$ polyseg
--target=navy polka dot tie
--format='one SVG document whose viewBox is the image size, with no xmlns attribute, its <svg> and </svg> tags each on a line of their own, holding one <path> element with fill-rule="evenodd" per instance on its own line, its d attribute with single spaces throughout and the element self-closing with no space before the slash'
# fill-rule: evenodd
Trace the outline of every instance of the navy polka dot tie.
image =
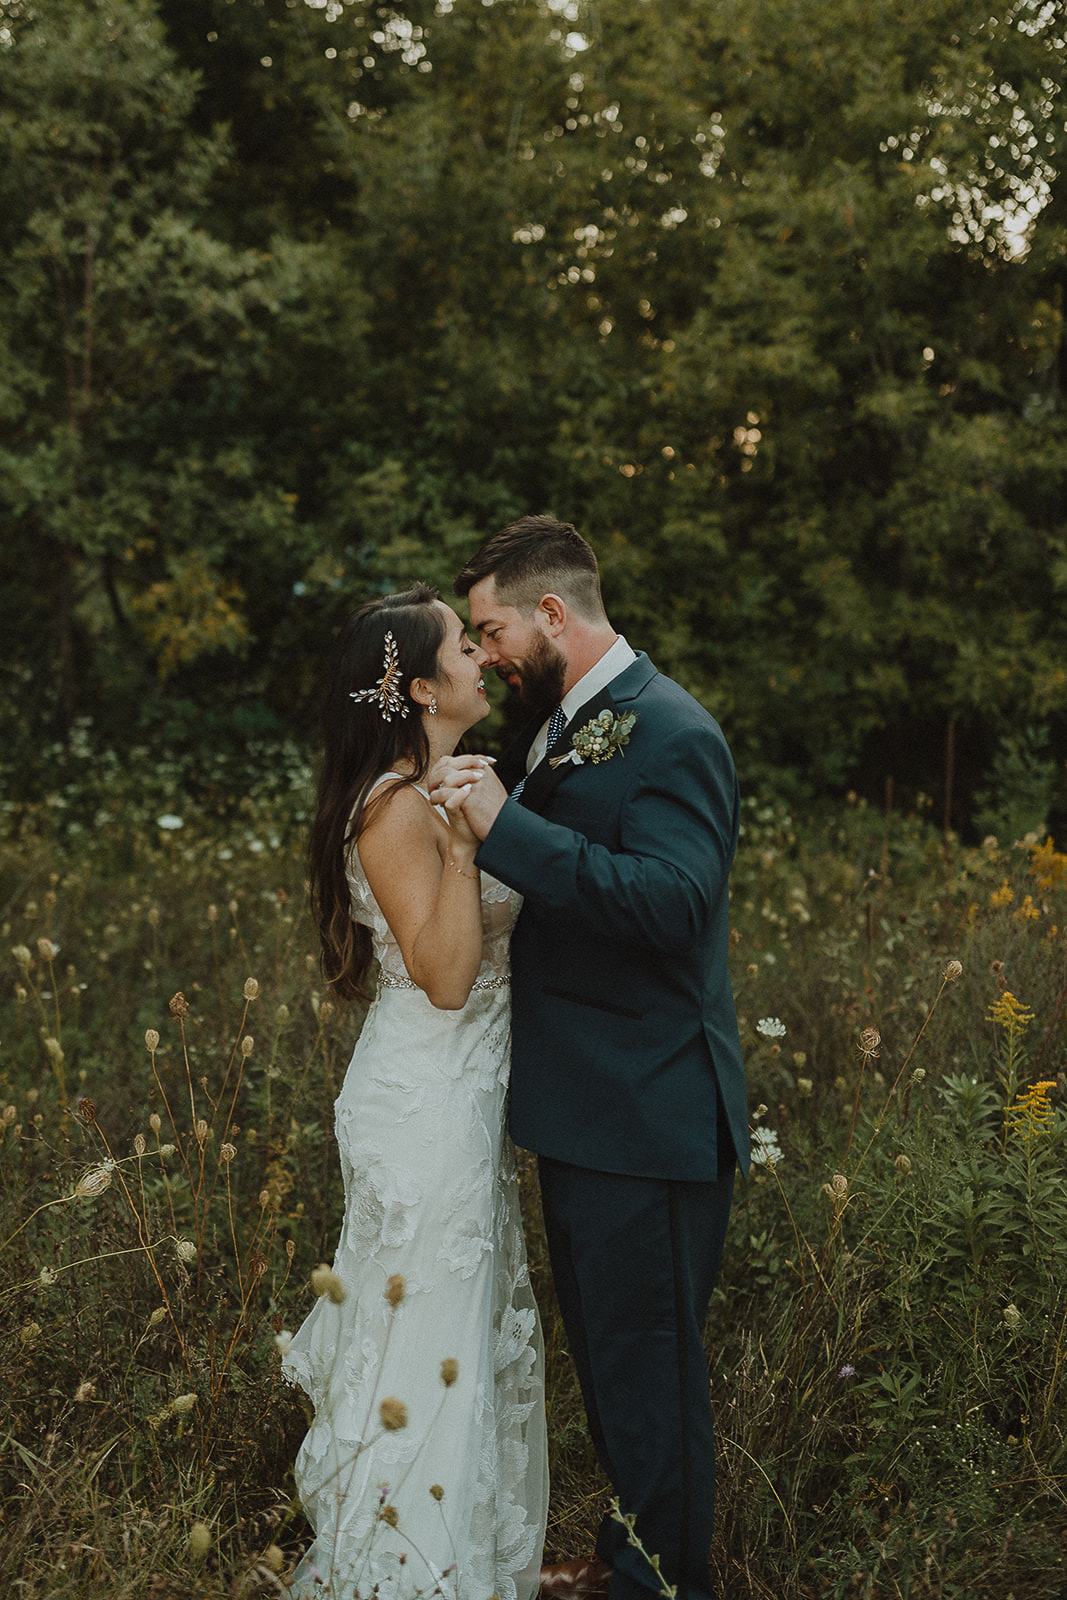
<svg viewBox="0 0 1067 1600">
<path fill-rule="evenodd" d="M 546 755 L 562 732 L 566 724 L 566 717 L 560 704 L 553 712 L 549 721 L 546 748 Z M 511 792 L 509 799 L 516 801 L 520 799 L 529 774 L 522 777 Z"/>
</svg>

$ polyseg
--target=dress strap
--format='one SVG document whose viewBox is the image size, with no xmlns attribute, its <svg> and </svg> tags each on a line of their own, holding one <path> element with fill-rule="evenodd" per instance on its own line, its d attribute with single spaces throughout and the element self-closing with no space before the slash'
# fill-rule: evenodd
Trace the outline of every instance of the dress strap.
<svg viewBox="0 0 1067 1600">
<path fill-rule="evenodd" d="M 393 771 L 388 771 L 381 774 L 370 784 L 365 793 L 368 798 L 379 785 L 389 778 L 404 779 L 406 775 Z M 447 814 L 442 806 L 433 804 L 430 800 L 429 791 L 416 782 L 408 785 L 413 788 L 431 804 L 433 809 L 447 822 Z"/>
</svg>

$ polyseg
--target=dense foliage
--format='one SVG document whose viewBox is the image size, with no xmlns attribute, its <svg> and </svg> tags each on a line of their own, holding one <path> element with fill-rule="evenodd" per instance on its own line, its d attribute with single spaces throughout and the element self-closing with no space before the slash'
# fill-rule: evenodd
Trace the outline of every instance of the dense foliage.
<svg viewBox="0 0 1067 1600">
<path fill-rule="evenodd" d="M 517 512 L 548 508 L 577 522 L 601 554 L 612 613 L 635 641 L 718 712 L 748 781 L 816 795 L 846 786 L 936 794 L 939 820 L 1019 833 L 1063 812 L 1067 459 L 1063 405 L 1067 218 L 1063 8 L 1037 0 L 678 0 L 668 15 L 644 0 L 8 0 L 0 0 L 0 621 L 7 647 L 0 697 L 7 764 L 25 791 L 42 726 L 65 740 L 76 726 L 189 750 L 307 726 L 325 640 L 341 611 L 372 587 L 449 576 L 481 536 Z"/>
</svg>

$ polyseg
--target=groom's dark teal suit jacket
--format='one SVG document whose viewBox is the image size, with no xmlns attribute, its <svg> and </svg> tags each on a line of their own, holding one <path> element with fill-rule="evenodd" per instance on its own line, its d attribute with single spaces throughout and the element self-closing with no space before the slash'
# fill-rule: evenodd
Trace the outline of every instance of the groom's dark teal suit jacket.
<svg viewBox="0 0 1067 1600">
<path fill-rule="evenodd" d="M 520 802 L 507 802 L 478 853 L 477 864 L 524 895 L 512 943 L 512 1035 L 511 1132 L 517 1143 L 542 1155 L 596 1171 L 705 1182 L 718 1176 L 719 1116 L 725 1117 L 741 1170 L 748 1170 L 749 1142 L 743 1067 L 728 968 L 728 876 L 738 837 L 738 788 L 731 755 L 717 723 L 696 701 L 639 655 L 603 692 L 578 711 L 548 756 L 568 751 L 575 732 L 605 708 L 637 717 L 626 746 L 599 763 L 540 763 L 527 780 Z M 509 789 L 521 776 L 538 724 L 529 726 L 503 758 L 497 771 Z"/>
</svg>

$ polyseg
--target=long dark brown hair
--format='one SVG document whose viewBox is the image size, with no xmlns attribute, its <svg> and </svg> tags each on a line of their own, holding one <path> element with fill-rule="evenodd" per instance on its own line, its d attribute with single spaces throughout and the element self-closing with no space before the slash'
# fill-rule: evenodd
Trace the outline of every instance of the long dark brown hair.
<svg viewBox="0 0 1067 1600">
<path fill-rule="evenodd" d="M 308 852 L 312 912 L 321 940 L 323 972 L 335 995 L 345 1000 L 362 997 L 372 957 L 370 930 L 353 922 L 345 873 L 347 857 L 361 830 L 367 806 L 367 793 L 374 779 L 405 761 L 415 768 L 405 781 L 413 784 L 425 776 L 429 765 L 429 748 L 418 703 L 411 699 L 410 686 L 416 678 L 434 679 L 442 676 L 437 657 L 447 634 L 443 615 L 434 603 L 440 598 L 437 590 L 423 584 L 367 602 L 347 618 L 340 631 L 333 654 L 323 715 L 324 751 L 318 789 L 318 801 Z M 384 673 L 387 631 L 393 634 L 400 669 L 399 693 L 409 712 L 405 718 L 397 711 L 387 720 L 377 699 L 353 700 L 352 692 L 375 687 Z"/>
</svg>

